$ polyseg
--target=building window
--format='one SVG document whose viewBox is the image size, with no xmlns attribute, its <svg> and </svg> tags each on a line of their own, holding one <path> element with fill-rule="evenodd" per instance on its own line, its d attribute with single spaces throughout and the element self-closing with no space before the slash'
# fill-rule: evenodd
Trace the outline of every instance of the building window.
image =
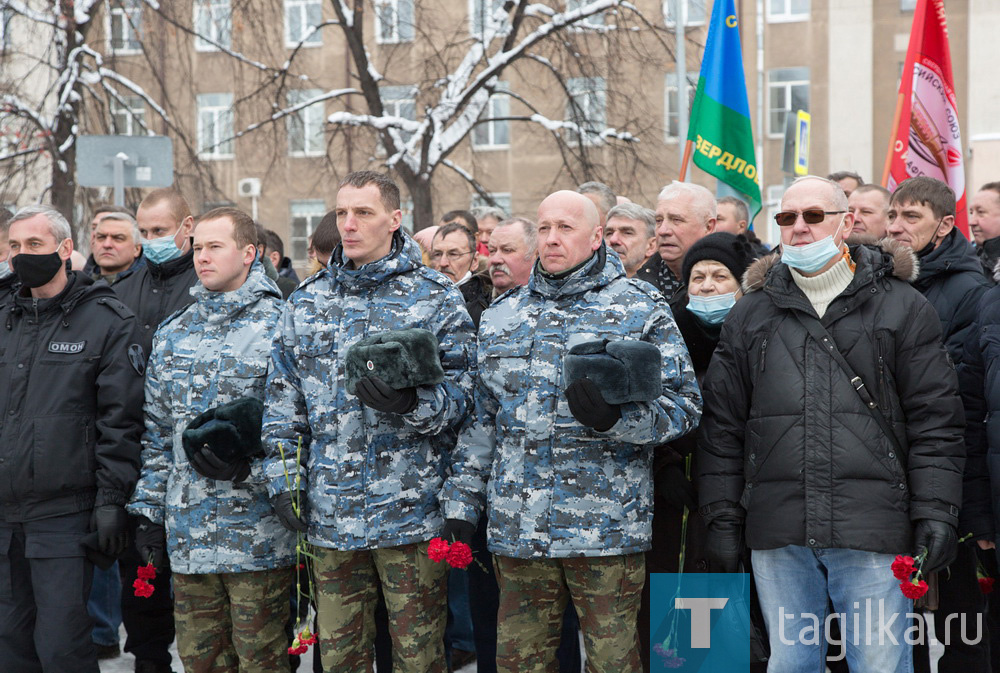
<svg viewBox="0 0 1000 673">
<path fill-rule="evenodd" d="M 199 153 L 199 157 L 209 159 L 225 159 L 232 158 L 234 146 L 233 135 L 233 114 L 232 107 L 233 95 L 226 93 L 214 93 L 210 94 L 199 94 L 197 98 L 198 114 L 197 134 Z"/>
<path fill-rule="evenodd" d="M 485 109 L 480 117 L 480 122 L 472 128 L 472 146 L 476 149 L 496 149 L 510 147 L 510 122 L 505 118 L 510 116 L 510 96 L 506 93 L 492 93 Z M 506 83 L 499 83 L 497 89 L 506 89 Z M 492 119 L 497 121 L 484 121 Z"/>
<path fill-rule="evenodd" d="M 497 207 L 507 213 L 512 213 L 512 198 L 511 193 L 505 193 L 493 192 L 489 195 L 494 201 Z M 476 192 L 472 197 L 470 205 L 470 209 L 487 206 L 494 206 Z"/>
<path fill-rule="evenodd" d="M 489 29 L 501 33 L 505 32 L 510 26 L 505 15 L 501 17 L 497 14 L 497 10 L 502 10 L 506 0 L 469 0 L 470 33 L 473 37 L 482 38 Z"/>
<path fill-rule="evenodd" d="M 405 230 L 408 234 L 413 235 L 414 231 L 413 203 L 412 199 L 403 199 L 401 202 L 401 228 Z"/>
<path fill-rule="evenodd" d="M 916 6 L 916 0 L 901 0 L 901 8 L 900 6 L 901 11 L 911 11 L 915 10 Z"/>
<path fill-rule="evenodd" d="M 194 28 L 196 33 L 195 44 L 196 49 L 200 51 L 210 51 L 218 49 L 217 44 L 227 49 L 231 46 L 232 18 L 230 0 L 196 0 L 194 4 Z"/>
<path fill-rule="evenodd" d="M 322 45 L 322 37 L 320 31 L 313 32 L 304 40 L 305 36 L 316 26 L 322 24 L 322 0 L 285 0 L 285 39 L 287 47 L 294 48 L 301 42 L 305 45 Z"/>
<path fill-rule="evenodd" d="M 810 11 L 810 0 L 768 0 L 767 16 L 769 21 L 776 22 L 804 21 L 809 19 Z"/>
<path fill-rule="evenodd" d="M 287 117 L 288 147 L 290 156 L 322 156 L 325 152 L 324 123 L 324 106 L 322 101 L 307 106 Z M 306 90 L 289 90 L 288 95 L 288 104 L 293 107 L 323 94 L 320 89 L 308 89 Z"/>
<path fill-rule="evenodd" d="M 414 0 L 375 0 L 375 35 L 378 44 L 409 42 L 414 39 Z"/>
<path fill-rule="evenodd" d="M 595 78 L 584 77 L 567 79 L 567 86 L 570 96 L 566 110 L 566 117 L 567 121 L 577 124 L 581 130 L 569 130 L 567 140 L 573 144 L 578 143 L 582 135 L 583 144 L 596 144 L 601 142 L 600 135 L 606 128 L 606 88 L 604 78 Z"/>
<path fill-rule="evenodd" d="M 142 4 L 140 0 L 112 0 L 108 14 L 108 23 L 107 28 L 108 34 L 109 50 L 116 53 L 134 53 L 140 51 L 141 45 Z"/>
<path fill-rule="evenodd" d="M 324 200 L 291 200 L 290 205 L 291 235 L 289 240 L 291 252 L 292 263 L 304 263 L 308 261 L 308 239 L 326 213 L 326 206 Z"/>
<path fill-rule="evenodd" d="M 677 142 L 679 134 L 680 113 L 678 93 L 677 73 L 667 73 L 665 79 L 665 87 L 664 108 L 665 112 L 664 127 L 666 142 Z M 688 81 L 686 85 L 686 109 L 690 112 L 696 88 Z"/>
<path fill-rule="evenodd" d="M 676 23 L 675 10 L 675 1 L 680 3 L 682 15 L 683 25 L 687 26 L 702 25 L 706 22 L 706 0 L 666 0 L 663 2 L 664 18 L 667 26 L 673 27 Z"/>
<path fill-rule="evenodd" d="M 604 25 L 605 21 L 605 16 L 603 12 L 593 14 L 582 21 L 578 24 Z M 589 4 L 590 0 L 566 0 L 566 12 L 577 10 Z"/>
<path fill-rule="evenodd" d="M 379 88 L 385 116 L 394 116 L 416 122 L 416 102 L 417 88 L 412 86 L 385 86 Z M 409 141 L 413 135 L 411 131 L 399 130 L 400 135 L 404 143 Z"/>
<path fill-rule="evenodd" d="M 146 110 L 145 101 L 139 96 L 121 96 L 120 100 L 113 97 L 110 102 L 111 122 L 111 132 L 118 135 L 137 136 L 146 135 Z"/>
<path fill-rule="evenodd" d="M 783 136 L 785 131 L 786 116 L 789 112 L 793 113 L 799 109 L 809 111 L 809 68 L 804 67 L 772 69 L 768 73 L 768 134 L 773 137 Z"/>
</svg>

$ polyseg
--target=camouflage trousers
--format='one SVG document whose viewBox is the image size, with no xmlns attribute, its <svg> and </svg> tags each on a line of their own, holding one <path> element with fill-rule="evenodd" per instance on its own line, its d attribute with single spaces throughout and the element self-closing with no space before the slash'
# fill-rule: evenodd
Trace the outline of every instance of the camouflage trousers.
<svg viewBox="0 0 1000 673">
<path fill-rule="evenodd" d="M 284 628 L 289 616 L 289 590 L 294 580 L 293 567 L 265 571 L 213 574 L 173 574 L 178 650 L 186 673 L 269 672 L 288 669 L 287 638 Z"/>
<path fill-rule="evenodd" d="M 571 597 L 578 614 L 585 643 L 587 673 L 641 673 L 636 623 L 645 576 L 644 553 L 623 556 L 549 559 L 520 559 L 493 555 L 500 592 L 498 620 L 497 670 L 503 673 L 556 673 L 560 670 L 556 657 L 567 600 Z"/>
<path fill-rule="evenodd" d="M 447 618 L 446 565 L 432 562 L 427 556 L 428 542 L 391 548 L 356 551 L 339 551 L 314 546 L 318 620 L 323 668 L 328 673 L 361 673 L 372 670 L 375 632 L 374 612 L 379 581 L 382 587 L 389 618 L 389 629 L 392 642 L 393 670 L 402 673 L 444 673 L 446 668 L 443 639 Z"/>
</svg>

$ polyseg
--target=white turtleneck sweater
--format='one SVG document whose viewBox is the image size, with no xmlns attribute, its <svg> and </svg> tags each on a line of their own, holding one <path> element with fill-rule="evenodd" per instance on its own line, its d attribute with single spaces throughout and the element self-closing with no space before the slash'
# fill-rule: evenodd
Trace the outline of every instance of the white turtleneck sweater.
<svg viewBox="0 0 1000 673">
<path fill-rule="evenodd" d="M 795 269 L 791 269 L 791 275 L 793 280 L 810 301 L 820 318 L 824 315 L 830 303 L 847 288 L 854 276 L 854 272 L 847 257 L 842 257 L 836 264 L 826 271 L 818 275 L 811 277 L 804 276 Z"/>
</svg>

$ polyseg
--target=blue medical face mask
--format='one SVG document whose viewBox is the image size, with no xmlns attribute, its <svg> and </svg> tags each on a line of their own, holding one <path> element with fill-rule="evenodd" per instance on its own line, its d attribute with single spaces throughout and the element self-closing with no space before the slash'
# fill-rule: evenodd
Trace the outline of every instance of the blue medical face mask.
<svg viewBox="0 0 1000 673">
<path fill-rule="evenodd" d="M 706 325 L 717 325 L 722 323 L 737 300 L 734 292 L 723 294 L 704 296 L 689 295 L 688 310 Z"/>
<path fill-rule="evenodd" d="M 798 246 L 782 245 L 782 262 L 804 273 L 813 273 L 818 271 L 837 255 L 841 254 L 840 246 L 834 242 L 834 238 L 842 226 L 845 216 L 835 232 L 818 241 L 804 245 Z"/>
<path fill-rule="evenodd" d="M 10 266 L 9 261 L 4 261 L 0 262 L 0 279 L 4 279 L 12 275 L 13 271 Z"/>
<path fill-rule="evenodd" d="M 176 234 L 153 239 L 144 239 L 142 243 L 143 247 L 143 253 L 147 260 L 155 264 L 161 264 L 178 257 L 183 253 L 176 243 Z"/>
</svg>

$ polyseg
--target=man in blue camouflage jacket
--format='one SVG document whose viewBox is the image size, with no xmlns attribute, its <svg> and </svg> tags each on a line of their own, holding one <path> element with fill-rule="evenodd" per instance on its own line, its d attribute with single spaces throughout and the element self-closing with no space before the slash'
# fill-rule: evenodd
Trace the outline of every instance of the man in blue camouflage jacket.
<svg viewBox="0 0 1000 673">
<path fill-rule="evenodd" d="M 208 445 L 189 458 L 190 447 L 183 446 L 185 429 L 202 413 L 248 397 L 262 401 L 272 340 L 278 328 L 282 304 L 279 291 L 256 258 L 256 227 L 249 215 L 232 208 L 218 208 L 201 216 L 194 234 L 194 263 L 200 280 L 191 290 L 195 303 L 166 320 L 156 333 L 146 375 L 142 473 L 128 510 L 139 517 L 136 544 L 144 561 L 151 558 L 159 565 L 165 544 L 173 572 L 178 649 L 186 671 L 233 670 L 263 672 L 287 668 L 285 624 L 288 618 L 288 591 L 293 579 L 294 535 L 283 526 L 270 506 L 261 459 L 242 455 L 223 462 Z M 260 444 L 259 423 L 249 435 L 239 434 L 242 445 Z"/>
<path fill-rule="evenodd" d="M 314 548 L 323 669 L 330 672 L 371 670 L 375 602 L 380 582 L 389 614 L 395 667 L 404 672 L 444 671 L 443 637 L 446 621 L 445 567 L 427 559 L 429 539 L 469 527 L 461 502 L 478 498 L 463 481 L 461 468 L 447 477 L 438 435 L 458 425 L 469 410 L 475 353 L 474 331 L 460 292 L 446 277 L 422 265 L 419 245 L 399 232 L 401 213 L 398 187 L 383 174 L 365 171 L 349 174 L 340 185 L 335 210 L 342 239 L 326 268 L 305 281 L 289 298 L 273 351 L 264 418 L 267 475 L 274 508 L 288 527 L 306 532 Z M 365 336 L 409 328 L 427 329 L 437 337 L 444 382 L 395 390 L 376 377 L 363 378 L 354 396 L 345 387 L 345 357 L 349 348 Z M 301 460 L 296 460 L 297 442 L 301 441 Z"/>
<path fill-rule="evenodd" d="M 460 434 L 455 463 L 468 467 L 468 484 L 488 476 L 471 468 L 492 465 L 488 486 L 489 548 L 494 555 L 500 586 L 498 670 L 513 673 L 552 670 L 566 601 L 571 597 L 578 612 L 585 640 L 588 671 L 640 672 L 635 624 L 644 580 L 644 553 L 651 545 L 653 447 L 690 431 L 700 420 L 701 399 L 689 356 L 667 306 L 658 291 L 646 282 L 628 278 L 618 256 L 604 247 L 597 209 L 587 197 L 563 190 L 545 198 L 538 210 L 538 261 L 528 284 L 499 297 L 483 314 L 479 331 L 478 370 L 474 412 Z M 569 386 L 563 375 L 563 360 L 573 345 L 602 339 L 647 341 L 658 347 L 661 357 L 662 395 L 652 402 L 607 403 L 595 383 L 585 378 Z"/>
</svg>

